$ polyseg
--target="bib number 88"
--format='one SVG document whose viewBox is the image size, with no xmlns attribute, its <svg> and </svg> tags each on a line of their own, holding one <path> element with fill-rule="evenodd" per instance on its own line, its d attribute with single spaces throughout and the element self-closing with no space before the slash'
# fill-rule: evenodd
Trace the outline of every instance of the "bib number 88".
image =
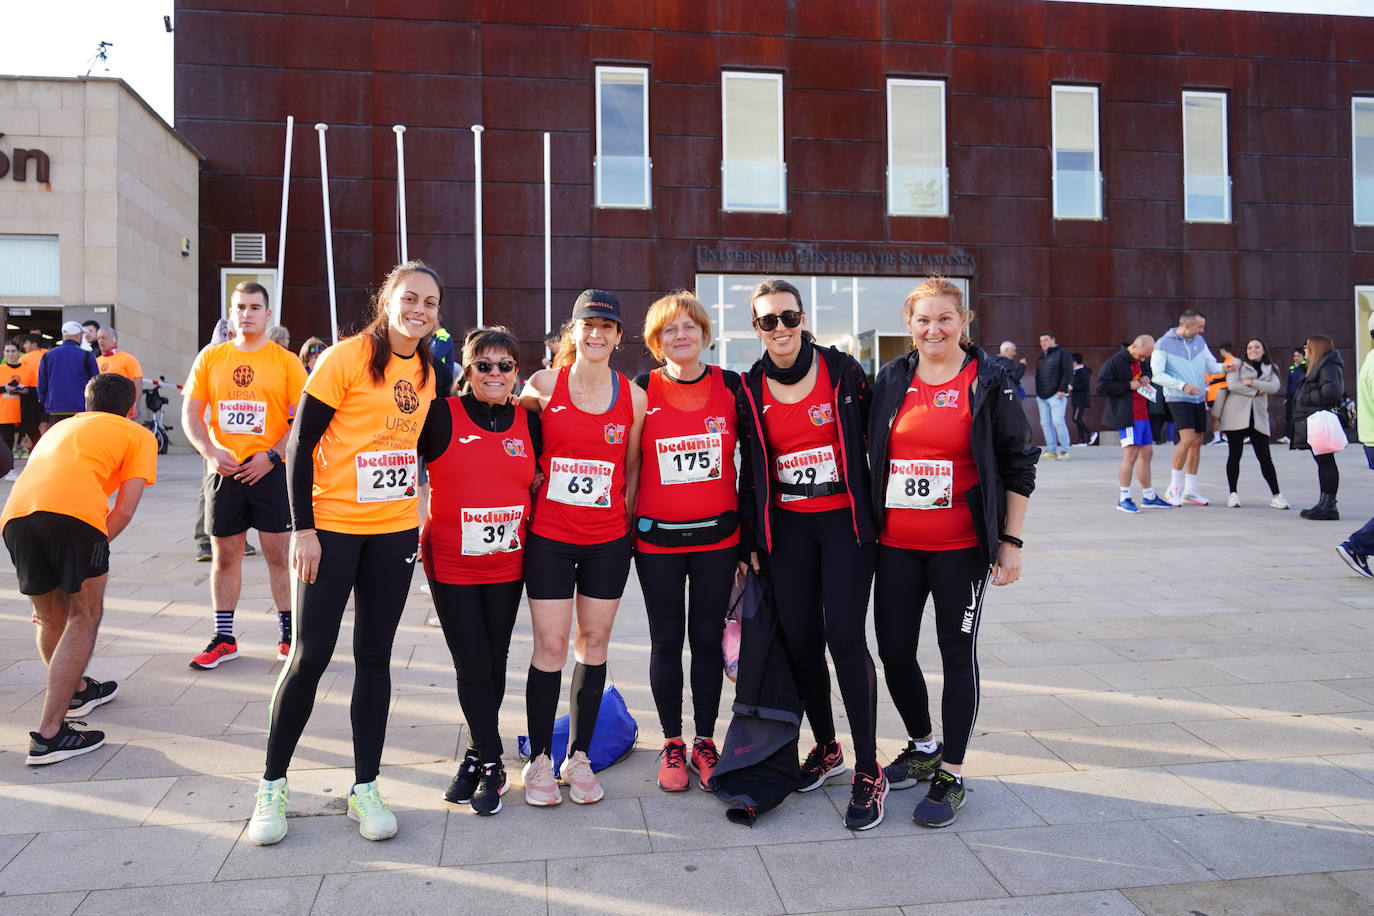
<svg viewBox="0 0 1374 916">
<path fill-rule="evenodd" d="M 912 478 L 908 477 L 905 481 L 904 486 L 905 495 L 909 497 L 914 496 L 926 497 L 930 495 L 930 480 L 927 478 Z"/>
</svg>

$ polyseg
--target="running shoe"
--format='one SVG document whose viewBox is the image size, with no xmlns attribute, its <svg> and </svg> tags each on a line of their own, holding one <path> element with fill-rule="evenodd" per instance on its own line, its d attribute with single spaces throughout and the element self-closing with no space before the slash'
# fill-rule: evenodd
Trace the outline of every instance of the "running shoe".
<svg viewBox="0 0 1374 916">
<path fill-rule="evenodd" d="M 1228 495 L 1226 505 L 1230 508 L 1238 508 L 1242 507 L 1241 501 L 1237 493 L 1233 492 Z"/>
<path fill-rule="evenodd" d="M 1176 507 L 1183 505 L 1183 497 L 1179 488 L 1171 486 L 1165 491 L 1164 500 L 1171 506 Z"/>
<path fill-rule="evenodd" d="M 1287 500 L 1280 494 L 1276 494 L 1269 503 L 1270 508 L 1281 510 L 1287 510 L 1291 509 L 1291 506 Z"/>
<path fill-rule="evenodd" d="M 1210 502 L 1194 489 L 1183 494 L 1183 500 L 1193 505 L 1202 506 L 1208 506 Z"/>
<path fill-rule="evenodd" d="M 471 797 L 471 808 L 478 815 L 489 816 L 497 813 L 502 809 L 501 796 L 509 791 L 509 783 L 504 766 L 499 762 L 482 764 L 479 784 Z"/>
<path fill-rule="evenodd" d="M 277 659 L 281 661 L 286 661 L 289 656 L 291 645 L 291 639 L 279 641 L 277 652 Z"/>
<path fill-rule="evenodd" d="M 348 800 L 348 817 L 359 824 L 359 832 L 366 839 L 376 841 L 384 840 L 395 836 L 398 828 L 396 818 L 387 805 L 379 790 L 377 780 L 364 784 L 356 784 L 351 791 Z"/>
<path fill-rule="evenodd" d="M 83 676 L 84 687 L 75 694 L 69 703 L 69 708 L 66 714 L 66 718 L 80 718 L 100 706 L 113 700 L 119 691 L 115 681 L 99 682 L 87 676 Z"/>
<path fill-rule="evenodd" d="M 802 773 L 801 782 L 797 791 L 808 792 L 818 788 L 829 778 L 846 772 L 841 746 L 837 740 L 832 740 L 826 744 L 813 746 L 801 767 Z"/>
<path fill-rule="evenodd" d="M 456 804 L 469 804 L 481 778 L 479 756 L 475 748 L 468 748 L 457 772 L 444 795 L 446 801 Z"/>
<path fill-rule="evenodd" d="M 104 744 L 105 734 L 99 730 L 80 731 L 70 727 L 74 724 L 85 726 L 83 721 L 64 721 L 60 726 L 58 731 L 52 738 L 44 738 L 37 732 L 30 732 L 29 752 L 26 761 L 27 765 L 34 766 L 51 764 L 96 750 Z"/>
<path fill-rule="evenodd" d="M 856 770 L 853 781 L 851 799 L 844 818 L 845 827 L 852 830 L 866 830 L 877 826 L 884 819 L 884 802 L 889 790 L 889 785 L 883 771 L 879 770 L 875 777 Z"/>
<path fill-rule="evenodd" d="M 942 745 L 937 744 L 937 748 L 933 753 L 920 751 L 913 740 L 909 740 L 905 749 L 884 770 L 884 774 L 891 789 L 898 790 L 916 786 L 920 781 L 931 779 L 941 762 L 943 749 Z"/>
<path fill-rule="evenodd" d="M 1099 434 L 1097 431 L 1093 431 L 1090 436 L 1087 444 L 1091 446 L 1097 445 L 1099 438 Z"/>
<path fill-rule="evenodd" d="M 698 775 L 698 786 L 703 791 L 711 791 L 710 783 L 720 758 L 714 740 L 707 738 L 696 738 L 693 743 L 692 753 L 688 763 L 689 768 Z"/>
<path fill-rule="evenodd" d="M 1066 461 L 1070 459 L 1070 456 L 1067 450 L 1066 451 L 1058 452 L 1055 457 L 1059 461 Z"/>
<path fill-rule="evenodd" d="M 1174 504 L 1170 503 L 1156 495 L 1144 498 L 1139 505 L 1143 508 L 1155 508 L 1166 509 L 1173 508 Z"/>
<path fill-rule="evenodd" d="M 11 470 L 7 472 L 3 479 L 8 482 L 14 482 L 18 480 L 20 475 L 19 469 L 15 468 L 11 468 Z"/>
<path fill-rule="evenodd" d="M 193 658 L 189 663 L 189 667 L 205 670 L 213 669 L 223 662 L 234 659 L 238 657 L 236 638 L 223 636 L 217 633 L 204 651 Z"/>
<path fill-rule="evenodd" d="M 1128 513 L 1137 513 L 1141 511 L 1134 501 L 1128 497 L 1118 502 L 1115 509 Z"/>
<path fill-rule="evenodd" d="M 547 753 L 531 759 L 522 770 L 526 804 L 534 806 L 550 806 L 560 804 L 563 799 L 553 771 L 553 765 Z"/>
<path fill-rule="evenodd" d="M 966 789 L 964 783 L 948 771 L 941 769 L 933 776 L 928 794 L 916 807 L 913 813 L 913 819 L 917 824 L 927 827 L 943 827 L 953 823 L 956 818 L 958 809 L 966 802 Z"/>
<path fill-rule="evenodd" d="M 288 800 L 288 790 L 286 777 L 273 780 L 261 779 L 255 798 L 255 809 L 248 827 L 248 839 L 258 845 L 273 845 L 280 842 L 288 832 L 285 811 Z"/>
<path fill-rule="evenodd" d="M 1369 566 L 1369 557 L 1354 550 L 1347 541 L 1336 547 L 1336 551 L 1343 561 L 1356 573 L 1368 579 L 1374 579 L 1374 573 Z"/>
<path fill-rule="evenodd" d="M 243 556 L 247 557 L 256 556 L 258 552 L 256 547 L 249 542 L 245 542 Z"/>
<path fill-rule="evenodd" d="M 208 541 L 198 543 L 196 547 L 195 558 L 196 562 L 210 562 L 213 555 L 212 547 Z"/>
<path fill-rule="evenodd" d="M 570 799 L 577 804 L 592 804 L 604 798 L 604 791 L 595 775 L 585 752 L 576 750 L 561 765 L 561 779 L 569 788 Z"/>
<path fill-rule="evenodd" d="M 684 791 L 689 787 L 690 777 L 687 771 L 686 749 L 684 742 L 679 739 L 674 739 L 665 742 L 659 756 L 661 761 L 658 773 L 658 785 L 664 792 L 675 792 Z"/>
</svg>

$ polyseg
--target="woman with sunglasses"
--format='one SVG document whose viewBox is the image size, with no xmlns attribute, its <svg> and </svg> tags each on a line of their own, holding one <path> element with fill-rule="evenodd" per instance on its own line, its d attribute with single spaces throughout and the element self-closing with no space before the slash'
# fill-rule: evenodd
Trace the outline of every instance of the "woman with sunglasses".
<svg viewBox="0 0 1374 916">
<path fill-rule="evenodd" d="M 457 672 L 458 695 L 470 735 L 470 744 L 444 798 L 451 803 L 469 804 L 478 815 L 493 815 L 501 810 L 501 796 L 509 789 L 497 719 L 505 688 L 508 651 L 523 588 L 524 547 L 531 510 L 531 490 L 540 443 L 539 418 L 511 400 L 518 372 L 518 344 L 513 332 L 503 326 L 471 330 L 462 345 L 462 394 L 435 402 L 418 444 L 429 473 L 428 513 L 421 535 L 423 563 L 438 617 Z"/>
<path fill-rule="evenodd" d="M 741 383 L 737 373 L 703 364 L 700 351 L 710 342 L 710 317 L 693 293 L 683 290 L 659 298 L 647 312 L 643 335 L 646 346 L 663 366 L 634 380 L 648 395 L 641 447 L 643 454 L 635 520 L 637 573 L 642 587 L 650 631 L 650 683 L 665 739 L 658 777 L 660 789 L 671 792 L 687 790 L 690 770 L 698 774 L 698 787 L 706 791 L 719 758 L 713 738 L 722 687 L 721 643 L 724 619 L 739 554 L 737 475 L 734 456 L 739 427 L 736 399 Z M 691 686 L 695 731 L 689 759 L 682 733 L 682 650 L 685 637 L 691 645 Z"/>
<path fill-rule="evenodd" d="M 317 337 L 312 336 L 306 340 L 299 351 L 299 355 L 308 375 L 313 371 L 320 355 L 326 348 L 324 341 Z"/>
<path fill-rule="evenodd" d="M 562 802 L 552 765 L 552 737 L 571 625 L 576 663 L 571 684 L 569 748 L 560 773 L 574 804 L 591 804 L 605 795 L 587 757 L 599 712 L 605 681 L 609 636 L 629 572 L 631 545 L 629 517 L 638 484 L 640 432 L 646 411 L 645 393 L 610 367 L 610 358 L 624 336 L 618 300 L 613 293 L 589 288 L 579 295 L 553 367 L 538 371 L 527 381 L 520 404 L 540 415 L 543 440 L 537 464 L 545 479 L 538 489 L 526 552 L 525 575 L 535 644 L 525 688 L 531 759 L 522 772 L 527 805 L 548 806 Z"/>
<path fill-rule="evenodd" d="M 751 297 L 753 323 L 766 353 L 745 375 L 741 398 L 741 486 L 752 485 L 752 498 L 740 499 L 745 540 L 757 553 L 753 565 L 766 564 L 772 580 L 779 622 L 816 742 L 802 766 L 801 791 L 811 791 L 846 770 L 833 719 L 825 654 L 828 646 L 852 733 L 856 763 L 851 799 L 843 823 L 851 829 L 864 830 L 880 824 L 887 787 L 877 761 L 875 668 L 866 644 L 865 623 L 873 570 L 876 530 L 868 497 L 869 473 L 865 449 L 869 388 L 860 364 L 837 348 L 819 348 L 807 330 L 800 292 L 787 280 L 767 279 L 756 286 Z"/>
</svg>

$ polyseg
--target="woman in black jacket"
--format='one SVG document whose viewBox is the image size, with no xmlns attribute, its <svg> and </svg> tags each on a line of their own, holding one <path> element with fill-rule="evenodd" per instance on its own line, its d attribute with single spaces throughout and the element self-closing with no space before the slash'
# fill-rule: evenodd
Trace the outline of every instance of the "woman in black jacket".
<svg viewBox="0 0 1374 916">
<path fill-rule="evenodd" d="M 782 279 L 761 281 L 750 298 L 754 324 L 766 354 L 747 372 L 739 397 L 741 543 L 753 545 L 755 569 L 763 562 L 772 578 L 778 621 L 817 743 L 804 762 L 800 791 L 810 791 L 846 769 L 833 721 L 825 650 L 829 649 L 853 738 L 856 763 L 851 800 L 843 822 L 851 829 L 868 829 L 880 823 L 886 788 L 876 756 L 876 672 L 866 644 L 865 625 L 873 569 L 876 533 L 868 500 L 869 478 L 864 443 L 869 385 L 857 361 L 839 349 L 818 347 L 807 330 L 800 291 Z"/>
<path fill-rule="evenodd" d="M 952 823 L 966 796 L 961 771 L 977 712 L 979 693 L 976 641 L 986 584 L 1007 585 L 1020 578 L 1022 529 L 1040 450 L 1031 444 L 1031 431 L 1012 379 L 967 339 L 969 314 L 957 285 L 935 276 L 908 295 L 902 312 L 912 336 L 913 352 L 886 365 L 877 376 L 869 429 L 872 505 L 879 528 L 874 612 L 876 637 L 888 687 L 910 737 L 906 749 L 884 771 L 892 788 L 905 788 L 930 778 L 930 792 L 916 807 L 912 818 L 922 826 L 941 827 Z M 927 687 L 915 653 L 926 597 L 932 597 L 944 675 L 942 705 L 944 746 L 933 739 Z"/>
<path fill-rule="evenodd" d="M 1305 352 L 1307 370 L 1294 396 L 1293 417 L 1293 447 L 1307 449 L 1307 418 L 1320 411 L 1336 409 L 1344 399 L 1343 362 L 1330 337 L 1323 335 L 1314 335 L 1306 341 Z M 1339 484 L 1339 473 L 1334 454 L 1313 454 L 1318 470 L 1320 498 L 1316 505 L 1299 513 L 1302 517 L 1317 520 L 1339 520 L 1336 497 Z"/>
</svg>

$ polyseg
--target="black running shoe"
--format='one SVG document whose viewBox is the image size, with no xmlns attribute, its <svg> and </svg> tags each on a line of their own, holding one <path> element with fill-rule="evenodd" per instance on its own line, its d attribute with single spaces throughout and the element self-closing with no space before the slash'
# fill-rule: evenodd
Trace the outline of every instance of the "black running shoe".
<svg viewBox="0 0 1374 916">
<path fill-rule="evenodd" d="M 966 802 L 966 787 L 962 781 L 946 770 L 941 769 L 934 774 L 928 794 L 916 807 L 913 813 L 913 820 L 919 825 L 935 828 L 947 826 L 955 821 L 958 809 Z"/>
<path fill-rule="evenodd" d="M 97 707 L 113 700 L 118 692 L 118 685 L 115 681 L 99 682 L 85 675 L 83 679 L 83 688 L 77 692 L 69 702 L 69 709 L 66 714 L 66 718 L 79 718 L 89 713 Z"/>
<path fill-rule="evenodd" d="M 866 830 L 875 827 L 882 822 L 884 814 L 884 802 L 889 789 L 888 782 L 883 771 L 879 770 L 875 777 L 856 770 L 853 781 L 851 800 L 844 818 L 844 825 L 851 830 Z"/>
<path fill-rule="evenodd" d="M 802 777 L 797 792 L 808 792 L 820 787 L 828 778 L 846 772 L 841 746 L 837 740 L 832 740 L 826 744 L 813 747 L 801 767 Z"/>
<path fill-rule="evenodd" d="M 485 816 L 497 814 L 502 809 L 501 796 L 509 790 L 509 782 L 503 765 L 499 762 L 482 764 L 480 771 L 480 779 L 477 787 L 471 797 L 471 807 L 476 814 Z"/>
<path fill-rule="evenodd" d="M 96 750 L 104 744 L 105 734 L 99 730 L 81 731 L 72 728 L 71 724 L 86 725 L 79 721 L 75 723 L 64 721 L 53 738 L 43 738 L 38 732 L 30 732 L 30 740 L 29 751 L 26 763 L 31 766 L 51 764 Z"/>
<path fill-rule="evenodd" d="M 914 741 L 909 740 L 906 747 L 891 764 L 884 768 L 884 773 L 891 789 L 898 790 L 912 787 L 921 781 L 931 779 L 941 762 L 943 747 L 939 745 L 934 753 L 923 752 L 917 749 Z"/>
<path fill-rule="evenodd" d="M 457 772 L 444 795 L 446 801 L 456 804 L 469 804 L 478 785 L 480 778 L 480 761 L 477 751 L 472 748 L 468 748 Z"/>
</svg>

